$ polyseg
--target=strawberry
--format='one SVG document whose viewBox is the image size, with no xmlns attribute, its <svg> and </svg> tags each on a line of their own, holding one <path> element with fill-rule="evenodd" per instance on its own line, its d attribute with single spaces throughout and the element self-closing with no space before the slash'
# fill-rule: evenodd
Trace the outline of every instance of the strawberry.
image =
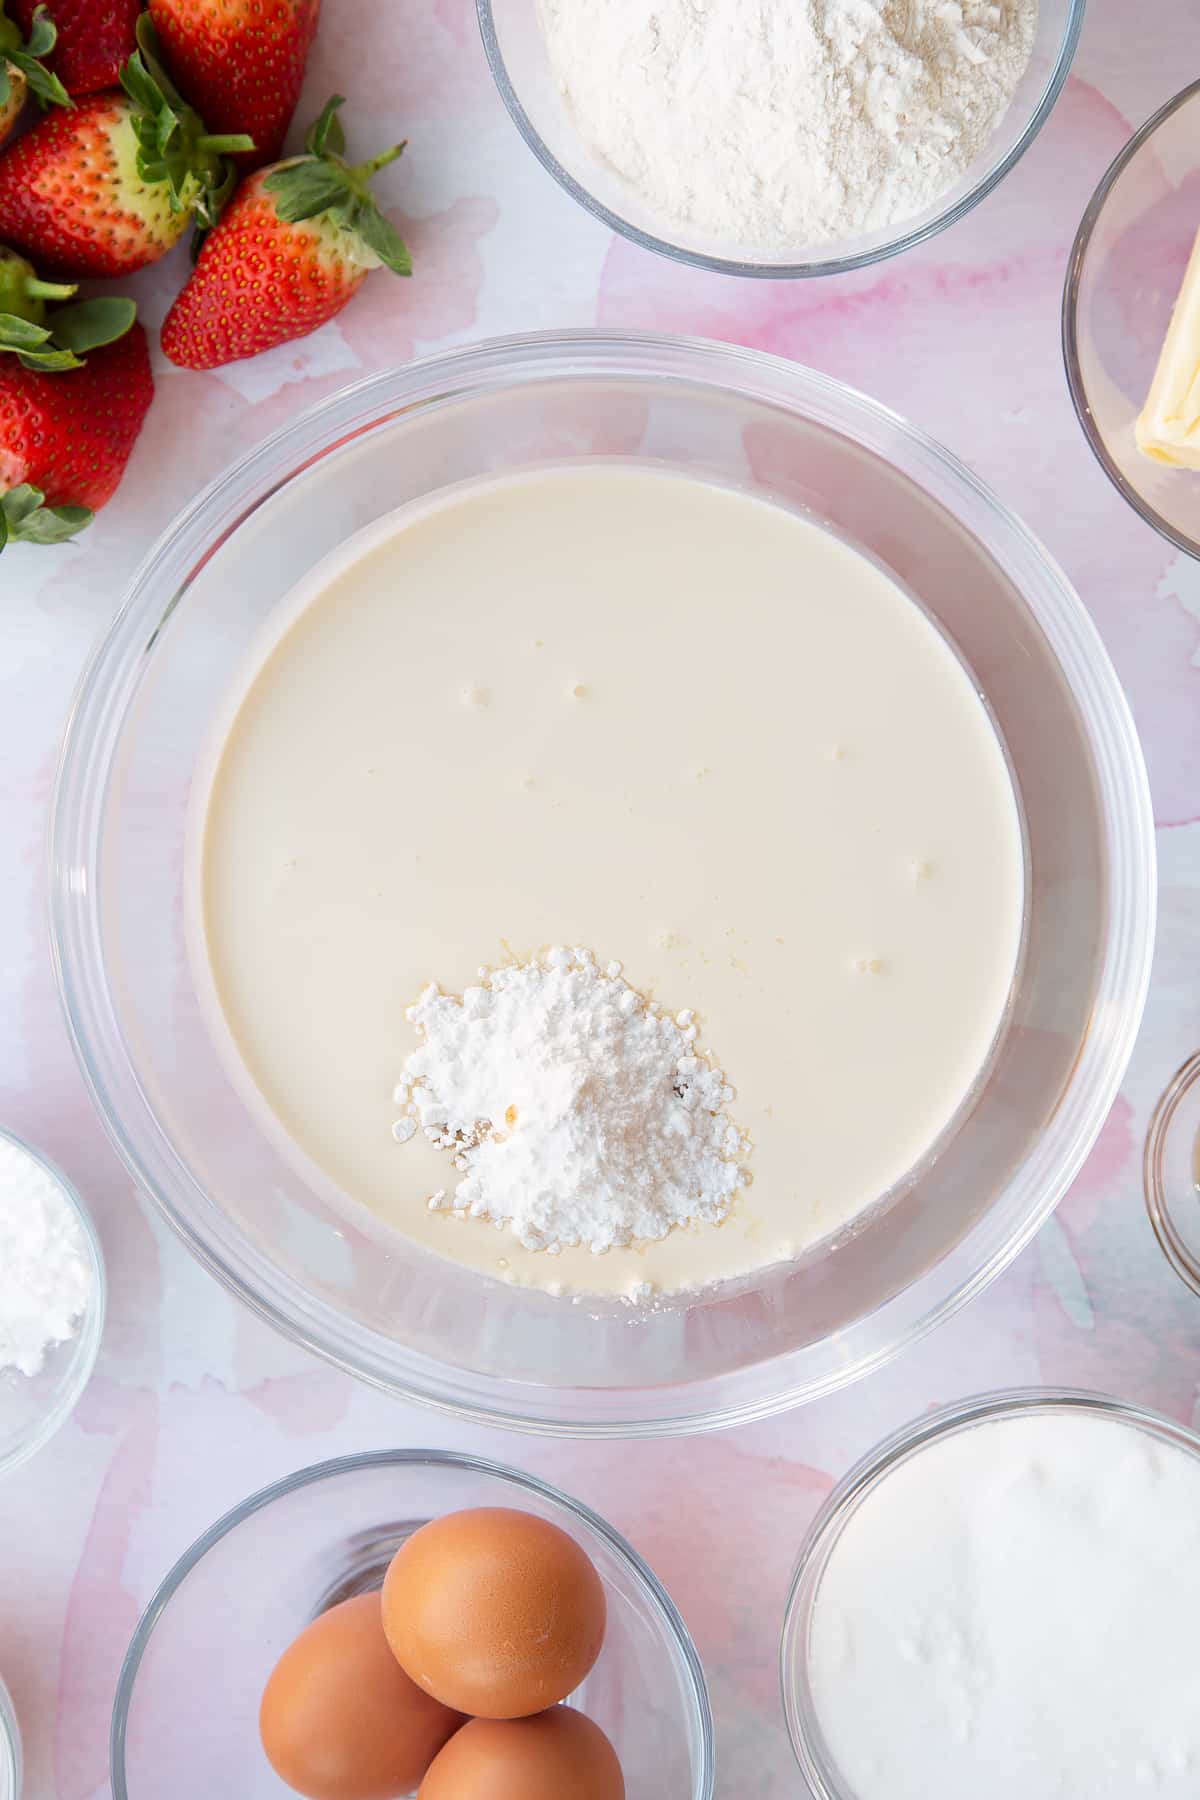
<svg viewBox="0 0 1200 1800">
<path fill-rule="evenodd" d="M 134 272 L 166 254 L 183 235 L 192 216 L 212 222 L 234 181 L 224 153 L 248 146 L 249 138 L 209 136 L 198 116 L 179 97 L 154 59 L 152 34 L 146 33 L 140 51 L 131 58 L 122 75 L 123 90 L 89 96 L 41 121 L 0 158 L 0 235 L 53 275 L 103 277 Z"/>
<path fill-rule="evenodd" d="M 70 105 L 70 98 L 58 77 L 45 66 L 45 59 L 55 48 L 56 30 L 42 5 L 32 9 L 26 38 L 13 20 L 4 16 L 3 0 L 0 0 L 0 145 L 10 135 L 30 93 L 44 106 L 51 104 Z"/>
<path fill-rule="evenodd" d="M 79 97 L 119 85 L 122 68 L 136 49 L 135 30 L 140 10 L 140 0 L 50 0 L 49 10 L 59 38 L 47 63 L 70 96 Z M 29 35 L 38 0 L 7 0 L 12 19 Z"/>
<path fill-rule="evenodd" d="M 309 134 L 306 154 L 254 174 L 241 185 L 216 227 L 207 235 L 192 274 L 164 321 L 160 342 L 167 357 L 182 368 L 207 369 L 253 355 L 314 331 L 344 308 L 371 269 L 383 264 L 399 274 L 411 274 L 411 261 L 399 234 L 378 210 L 368 188 L 371 175 L 399 155 L 404 146 L 396 145 L 365 164 L 350 166 L 343 159 L 344 139 L 336 111 L 344 102 L 335 95 Z"/>
<path fill-rule="evenodd" d="M 301 91 L 306 61 L 317 26 L 320 0 L 148 0 L 149 13 L 156 29 L 167 70 L 216 132 L 246 132 L 254 139 L 255 151 L 237 159 L 244 173 L 277 159 Z"/>
<path fill-rule="evenodd" d="M 58 308 L 41 324 L 17 312 L 0 314 L 0 550 L 10 541 L 57 543 L 79 532 L 116 489 L 153 397 L 153 386 L 147 341 L 131 301 L 107 297 Z M 6 295 L 36 313 L 43 296 L 16 291 L 22 275 L 12 269 L 17 259 L 6 257 L 0 271 L 9 280 Z"/>
</svg>

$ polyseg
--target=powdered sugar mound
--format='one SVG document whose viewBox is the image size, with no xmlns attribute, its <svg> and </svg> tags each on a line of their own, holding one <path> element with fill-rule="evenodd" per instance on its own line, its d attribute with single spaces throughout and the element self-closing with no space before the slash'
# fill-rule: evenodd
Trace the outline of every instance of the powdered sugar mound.
<svg viewBox="0 0 1200 1800">
<path fill-rule="evenodd" d="M 93 1292 L 93 1269 L 82 1227 L 59 1181 L 40 1161 L 14 1141 L 0 1137 L 0 1371 L 15 1370 L 28 1377 L 39 1374 L 50 1349 L 75 1337 Z"/>
<path fill-rule="evenodd" d="M 405 1064 L 408 1110 L 431 1141 L 452 1152 L 459 1182 L 429 1202 L 506 1226 L 529 1248 L 553 1252 L 583 1243 L 598 1253 L 638 1239 L 658 1239 L 685 1222 L 719 1223 L 746 1178 L 738 1163 L 749 1143 L 723 1109 L 734 1096 L 723 1075 L 696 1047 L 697 1030 L 688 1013 L 671 1020 L 623 979 L 618 963 L 601 969 L 586 949 L 555 949 L 544 960 L 501 968 L 459 997 L 430 986 L 407 1014 L 424 1039 Z"/>
</svg>

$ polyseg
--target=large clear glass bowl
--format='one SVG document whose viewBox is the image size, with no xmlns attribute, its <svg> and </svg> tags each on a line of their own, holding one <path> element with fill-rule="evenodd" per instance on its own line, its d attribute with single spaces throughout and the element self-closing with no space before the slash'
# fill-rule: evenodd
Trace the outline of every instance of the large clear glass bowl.
<svg viewBox="0 0 1200 1800">
<path fill-rule="evenodd" d="M 0 1680 L 0 1800 L 20 1800 L 22 1784 L 22 1745 L 14 1708 L 7 1690 Z"/>
<path fill-rule="evenodd" d="M 838 1768 L 821 1729 L 813 1687 L 810 1645 L 822 1580 L 843 1531 L 866 1500 L 899 1468 L 949 1436 L 987 1426 L 999 1419 L 1028 1416 L 1092 1414 L 1135 1429 L 1194 1457 L 1200 1457 L 1200 1438 L 1165 1417 L 1105 1395 L 1067 1389 L 1029 1388 L 970 1398 L 946 1407 L 902 1428 L 853 1467 L 827 1499 L 805 1536 L 793 1575 L 781 1637 L 780 1674 L 783 1705 L 792 1744 L 809 1793 L 816 1800 L 856 1800 L 856 1794 Z"/>
<path fill-rule="evenodd" d="M 713 1728 L 703 1671 L 682 1618 L 654 1575 L 622 1537 L 592 1511 L 531 1476 L 476 1458 L 427 1450 L 396 1450 L 349 1457 L 302 1470 L 244 1501 L 208 1530 L 167 1574 L 142 1616 L 125 1658 L 115 1698 L 111 1738 L 112 1800 L 285 1800 L 290 1792 L 265 1762 L 258 1734 L 258 1706 L 267 1677 L 284 1648 L 327 1606 L 379 1586 L 392 1554 L 420 1524 L 451 1511 L 478 1506 L 513 1507 L 545 1517 L 575 1537 L 590 1557 L 605 1587 L 609 1617 L 601 1657 L 570 1701 L 605 1729 L 623 1764 L 628 1800 L 710 1800 L 714 1790 Z"/>
<path fill-rule="evenodd" d="M 1069 73 L 1083 24 L 1085 0 L 1041 0 L 1032 55 L 1010 105 L 987 144 L 954 184 L 928 208 L 889 227 L 830 243 L 796 244 L 784 255 L 766 253 L 755 244 L 728 245 L 696 232 L 665 235 L 664 221 L 640 206 L 635 195 L 610 166 L 584 143 L 569 115 L 550 64 L 540 18 L 540 0 L 476 0 L 485 49 L 497 87 L 523 139 L 546 170 L 585 209 L 641 247 L 707 270 L 742 276 L 800 278 L 839 273 L 880 261 L 910 248 L 959 220 L 998 185 L 1025 153 L 1048 116 Z"/>
<path fill-rule="evenodd" d="M 673 339 L 580 332 L 516 338 L 472 347 L 372 378 L 336 396 L 253 450 L 187 509 L 145 562 L 76 696 L 52 806 L 52 943 L 67 1020 L 85 1077 L 120 1156 L 198 1257 L 262 1316 L 341 1366 L 393 1392 L 482 1419 L 542 1430 L 612 1435 L 701 1429 L 765 1415 L 838 1387 L 882 1363 L 988 1284 L 1032 1236 L 1079 1169 L 1113 1101 L 1134 1040 L 1148 982 L 1156 888 L 1152 820 L 1144 768 L 1125 700 L 1087 613 L 1047 554 L 964 466 L 890 412 L 823 376 L 756 352 Z M 738 484 L 831 523 L 913 591 L 950 635 L 986 696 L 1008 747 L 1029 841 L 1026 953 L 993 1061 L 949 1140 L 868 1227 L 791 1264 L 647 1311 L 569 1301 L 490 1279 L 428 1253 L 305 1181 L 242 1102 L 210 1037 L 190 969 L 181 902 L 184 827 L 193 768 L 234 673 L 273 608 L 322 554 L 399 503 L 482 473 L 614 455 Z"/>
<path fill-rule="evenodd" d="M 1062 325 L 1066 374 L 1077 415 L 1096 458 L 1125 500 L 1173 545 L 1200 558 L 1200 471 L 1170 467 L 1143 456 L 1136 447 L 1135 423 L 1147 396 L 1190 253 L 1200 227 L 1200 83 L 1198 79 L 1168 102 L 1131 137 L 1102 178 L 1080 224 L 1069 261 L 1064 293 Z"/>
</svg>

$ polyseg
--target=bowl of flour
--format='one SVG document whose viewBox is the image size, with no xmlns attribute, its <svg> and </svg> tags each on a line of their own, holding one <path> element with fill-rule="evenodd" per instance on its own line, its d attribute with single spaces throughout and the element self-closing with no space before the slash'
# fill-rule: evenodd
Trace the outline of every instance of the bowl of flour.
<svg viewBox="0 0 1200 1800">
<path fill-rule="evenodd" d="M 1085 0 L 751 0 L 566 0 L 477 0 L 482 36 L 497 85 L 521 134 L 543 165 L 583 207 L 643 247 L 719 272 L 793 278 L 845 271 L 897 254 L 960 218 L 999 183 L 1033 141 L 1065 82 L 1081 29 Z"/>
<path fill-rule="evenodd" d="M 13 1471 L 41 1449 L 68 1419 L 91 1377 L 101 1340 L 105 1310 L 106 1281 L 103 1258 L 96 1232 L 81 1200 L 57 1167 L 0 1127 L 0 1476 Z"/>
</svg>

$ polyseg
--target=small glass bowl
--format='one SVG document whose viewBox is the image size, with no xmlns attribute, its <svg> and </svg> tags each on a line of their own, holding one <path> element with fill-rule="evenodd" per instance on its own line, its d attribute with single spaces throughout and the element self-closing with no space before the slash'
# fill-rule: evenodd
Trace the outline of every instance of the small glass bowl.
<svg viewBox="0 0 1200 1800">
<path fill-rule="evenodd" d="M 627 1800 L 711 1800 L 714 1790 L 713 1728 L 702 1667 L 682 1618 L 654 1575 L 619 1534 L 589 1509 L 532 1477 L 478 1458 L 429 1450 L 395 1450 L 351 1456 L 307 1468 L 250 1497 L 211 1527 L 173 1567 L 146 1608 L 127 1653 L 116 1691 L 111 1736 L 112 1800 L 206 1800 L 235 1793 L 239 1800 L 283 1800 L 289 1792 L 268 1767 L 258 1737 L 258 1707 L 267 1676 L 284 1649 L 313 1619 L 336 1602 L 378 1587 L 396 1548 L 424 1522 L 452 1510 L 489 1505 L 513 1506 L 551 1520 L 582 1544 L 604 1583 L 608 1607 L 607 1635 L 599 1660 L 572 1700 L 608 1733 L 625 1770 Z"/>
<path fill-rule="evenodd" d="M 1149 1217 L 1160 1246 L 1177 1274 L 1196 1294 L 1200 1295 L 1200 1052 L 1196 1052 L 1177 1071 L 1156 1106 L 1145 1140 L 1143 1163 L 1144 1192 Z"/>
<path fill-rule="evenodd" d="M 663 236 L 664 220 L 640 207 L 630 187 L 583 142 L 566 109 L 549 62 L 540 16 L 540 0 L 476 0 L 483 43 L 499 92 L 523 139 L 546 170 L 586 210 L 640 247 L 713 272 L 754 277 L 799 278 L 840 273 L 884 260 L 918 244 L 960 219 L 1001 182 L 1028 148 L 1048 116 L 1068 75 L 1082 28 L 1086 0 L 1041 0 L 1033 53 L 1011 103 L 989 142 L 951 189 L 923 211 L 892 226 L 836 242 L 794 246 L 785 257 L 768 254 L 751 244 L 729 246 L 697 231 L 674 239 Z"/>
<path fill-rule="evenodd" d="M 19 1729 L 11 1697 L 0 1679 L 0 1800 L 19 1800 L 22 1786 L 22 1747 Z"/>
<path fill-rule="evenodd" d="M 62 1172 L 51 1161 L 13 1134 L 0 1127 L 0 1138 L 26 1153 L 53 1177 L 74 1211 L 84 1238 L 92 1270 L 91 1297 L 74 1337 L 48 1350 L 42 1370 L 30 1377 L 13 1370 L 0 1370 L 0 1476 L 11 1473 L 47 1444 L 72 1413 L 93 1372 L 103 1332 L 106 1298 L 105 1264 L 98 1237 L 84 1203 Z"/>
<path fill-rule="evenodd" d="M 1200 79 L 1165 104 L 1130 139 L 1104 175 L 1084 215 L 1069 260 L 1063 303 L 1063 345 L 1067 376 L 1075 410 L 1095 456 L 1122 496 L 1145 520 L 1177 548 L 1200 558 L 1200 471 L 1172 468 L 1143 456 L 1136 447 L 1134 424 L 1145 402 L 1200 221 Z"/>
<path fill-rule="evenodd" d="M 975 1397 L 950 1405 L 901 1428 L 854 1466 L 831 1493 L 806 1534 L 793 1575 L 784 1620 L 780 1653 L 780 1676 L 783 1706 L 793 1749 L 813 1800 L 858 1800 L 836 1765 L 819 1724 L 809 1669 L 810 1640 L 820 1588 L 831 1557 L 844 1530 L 859 1507 L 897 1469 L 942 1439 L 1006 1418 L 1044 1413 L 1100 1415 L 1139 1430 L 1200 1459 L 1200 1439 L 1168 1418 L 1106 1395 L 1070 1389 L 1029 1388 Z"/>
</svg>

